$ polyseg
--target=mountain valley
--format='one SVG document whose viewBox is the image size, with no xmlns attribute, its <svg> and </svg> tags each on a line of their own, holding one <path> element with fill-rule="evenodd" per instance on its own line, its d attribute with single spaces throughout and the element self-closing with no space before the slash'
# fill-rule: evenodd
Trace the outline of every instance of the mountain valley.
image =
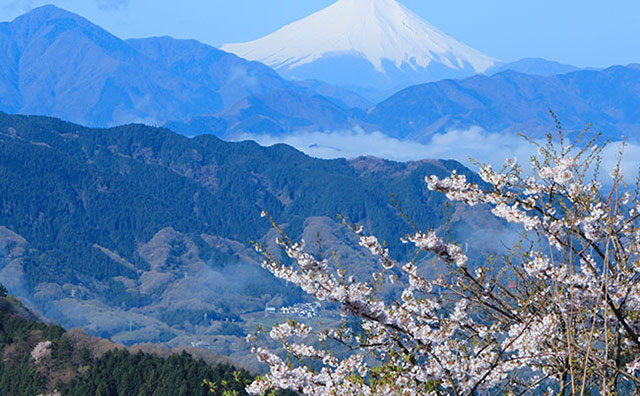
<svg viewBox="0 0 640 396">
<path fill-rule="evenodd" d="M 500 235 L 506 228 L 481 208 L 446 207 L 444 195 L 428 191 L 423 177 L 432 174 L 443 176 L 455 169 L 478 181 L 477 177 L 457 162 L 429 160 L 401 164 L 369 157 L 348 160 L 323 160 L 311 158 L 288 146 L 261 147 L 252 142 L 228 143 L 208 134 L 190 139 L 165 129 L 134 125 L 105 129 L 90 129 L 51 118 L 0 115 L 0 248 L 0 282 L 29 306 L 68 328 L 80 326 L 91 333 L 123 343 L 162 342 L 171 345 L 205 345 L 211 350 L 251 367 L 243 337 L 259 324 L 276 318 L 264 312 L 267 307 L 291 307 L 308 301 L 301 291 L 272 277 L 260 267 L 261 260 L 249 242 L 263 242 L 276 254 L 274 229 L 260 214 L 265 209 L 294 238 L 304 238 L 312 247 L 321 239 L 325 251 L 333 251 L 346 268 L 365 275 L 379 264 L 359 247 L 356 236 L 336 218 L 338 214 L 386 240 L 397 259 L 414 255 L 398 237 L 412 230 L 391 201 L 392 192 L 406 215 L 424 229 L 450 227 L 452 237 L 462 239 L 474 235 L 477 243 L 467 246 L 479 256 L 486 254 L 487 244 L 483 242 L 487 228 Z M 318 313 L 330 321 L 338 318 L 329 305 Z"/>
</svg>

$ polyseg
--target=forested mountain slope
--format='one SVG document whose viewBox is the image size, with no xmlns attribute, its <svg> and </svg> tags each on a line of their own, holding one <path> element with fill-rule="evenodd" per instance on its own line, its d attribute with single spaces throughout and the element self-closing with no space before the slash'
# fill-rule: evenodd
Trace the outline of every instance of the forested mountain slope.
<svg viewBox="0 0 640 396">
<path fill-rule="evenodd" d="M 0 361 L 0 394 L 15 396 L 33 396 L 37 394 L 56 394 L 62 396 L 85 396 L 174 395 L 179 396 L 212 395 L 203 383 L 205 379 L 216 385 L 217 390 L 213 395 L 220 395 L 224 389 L 234 390 L 245 396 L 244 383 L 237 382 L 236 378 L 245 381 L 251 378 L 250 373 L 225 363 L 207 364 L 201 359 L 196 359 L 185 351 L 164 357 L 148 353 L 131 351 L 122 346 L 105 340 L 92 337 L 77 329 L 67 332 L 62 327 L 44 323 L 13 297 L 2 293 L 0 297 L 0 352 L 3 357 Z"/>
<path fill-rule="evenodd" d="M 445 175 L 454 169 L 478 179 L 457 162 L 428 160 L 410 163 L 397 163 L 371 158 L 348 160 L 323 160 L 311 158 L 288 146 L 262 147 L 252 142 L 228 143 L 209 135 L 190 139 L 166 130 L 133 124 L 109 129 L 89 129 L 52 118 L 0 115 L 0 282 L 46 316 L 67 327 L 80 326 L 93 333 L 125 343 L 152 341 L 174 344 L 204 343 L 220 354 L 233 354 L 246 347 L 241 337 L 256 328 L 256 313 L 263 312 L 266 304 L 281 308 L 305 301 L 299 291 L 273 278 L 258 265 L 260 261 L 249 242 L 262 240 L 271 245 L 275 237 L 268 221 L 259 215 L 265 209 L 294 237 L 305 237 L 311 248 L 320 237 L 329 252 L 334 249 L 348 267 L 367 272 L 376 262 L 362 252 L 350 231 L 335 216 L 340 214 L 386 240 L 397 257 L 412 254 L 399 239 L 412 230 L 391 201 L 391 192 L 407 214 L 423 229 L 443 227 L 449 215 L 454 239 L 474 232 L 484 236 L 477 249 L 489 249 L 484 241 L 493 229 L 498 234 L 503 225 L 489 222 L 482 209 L 445 208 L 445 197 L 428 191 L 423 178 L 430 174 Z"/>
</svg>

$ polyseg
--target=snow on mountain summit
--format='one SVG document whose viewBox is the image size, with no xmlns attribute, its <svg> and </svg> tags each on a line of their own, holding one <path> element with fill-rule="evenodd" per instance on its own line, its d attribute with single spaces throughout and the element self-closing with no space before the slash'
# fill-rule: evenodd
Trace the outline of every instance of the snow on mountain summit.
<svg viewBox="0 0 640 396">
<path fill-rule="evenodd" d="M 497 60 L 459 42 L 439 30 L 405 7 L 394 0 L 340 0 L 330 6 L 259 39 L 244 43 L 223 45 L 222 49 L 248 59 L 262 62 L 287 75 L 289 71 L 299 69 L 326 58 L 350 56 L 368 61 L 375 71 L 389 77 L 389 68 L 411 73 L 432 68 L 437 64 L 439 75 L 444 70 L 465 71 L 469 74 L 484 72 L 495 64 Z"/>
</svg>

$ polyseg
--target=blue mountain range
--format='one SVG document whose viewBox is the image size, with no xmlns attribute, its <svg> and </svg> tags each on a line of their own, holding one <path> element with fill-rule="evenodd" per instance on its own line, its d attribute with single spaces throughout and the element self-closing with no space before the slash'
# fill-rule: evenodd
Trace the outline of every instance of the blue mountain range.
<svg viewBox="0 0 640 396">
<path fill-rule="evenodd" d="M 210 133 L 226 139 L 235 139 L 245 134 L 281 136 L 303 131 L 336 131 L 359 127 L 366 131 L 380 131 L 395 138 L 428 141 L 432 134 L 456 128 L 481 127 L 488 131 L 513 131 L 539 135 L 554 126 L 548 110 L 554 110 L 569 133 L 582 130 L 589 121 L 611 137 L 634 136 L 640 123 L 640 69 L 637 65 L 617 66 L 602 70 L 583 70 L 542 59 L 526 59 L 491 69 L 484 74 L 462 79 L 449 79 L 408 87 L 375 105 L 344 87 L 331 85 L 321 81 L 288 81 L 262 63 L 247 60 L 194 40 L 179 40 L 168 37 L 122 40 L 83 18 L 54 6 L 43 6 L 0 26 L 0 110 L 9 113 L 49 115 L 90 126 L 102 127 L 134 122 L 165 126 L 187 135 Z"/>
<path fill-rule="evenodd" d="M 522 132 L 532 136 L 539 136 L 554 126 L 548 111 L 554 112 L 567 132 L 581 131 L 589 122 L 610 137 L 618 138 L 622 135 L 634 137 L 640 129 L 640 67 L 632 65 L 626 67 L 616 66 L 600 71 L 584 70 L 558 75 L 544 76 L 519 73 L 509 70 L 490 76 L 480 75 L 462 80 L 447 80 L 410 87 L 399 92 L 379 104 L 368 113 L 367 120 L 398 138 L 425 141 L 434 133 L 449 129 L 479 126 L 489 131 Z"/>
<path fill-rule="evenodd" d="M 0 109 L 7 112 L 49 115 L 93 126 L 106 126 L 134 122 L 160 124 L 170 120 L 186 120 L 203 115 L 212 116 L 225 109 L 221 117 L 236 123 L 236 114 L 249 106 L 255 106 L 243 120 L 255 125 L 257 118 L 269 117 L 277 113 L 288 119 L 304 119 L 303 124 L 319 123 L 330 126 L 349 118 L 348 112 L 328 98 L 319 96 L 312 87 L 295 85 L 283 79 L 273 70 L 258 62 L 251 62 L 193 40 L 178 40 L 166 37 L 124 41 L 77 15 L 53 6 L 45 6 L 36 9 L 8 23 L 0 23 Z M 306 106 L 300 115 L 301 105 L 293 109 L 281 96 L 302 102 Z"/>
</svg>

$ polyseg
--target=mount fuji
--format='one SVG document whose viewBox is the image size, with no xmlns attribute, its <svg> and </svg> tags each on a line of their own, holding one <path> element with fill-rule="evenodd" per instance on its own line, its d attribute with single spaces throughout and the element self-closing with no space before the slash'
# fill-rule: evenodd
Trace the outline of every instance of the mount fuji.
<svg viewBox="0 0 640 396">
<path fill-rule="evenodd" d="M 374 101 L 392 92 L 410 85 L 446 78 L 460 78 L 484 72 L 498 64 L 498 60 L 455 40 L 394 0 L 340 0 L 330 6 L 254 41 L 223 45 L 221 49 L 234 53 L 246 59 L 259 61 L 273 68 L 286 78 L 297 80 L 318 80 L 352 89 Z"/>
</svg>

